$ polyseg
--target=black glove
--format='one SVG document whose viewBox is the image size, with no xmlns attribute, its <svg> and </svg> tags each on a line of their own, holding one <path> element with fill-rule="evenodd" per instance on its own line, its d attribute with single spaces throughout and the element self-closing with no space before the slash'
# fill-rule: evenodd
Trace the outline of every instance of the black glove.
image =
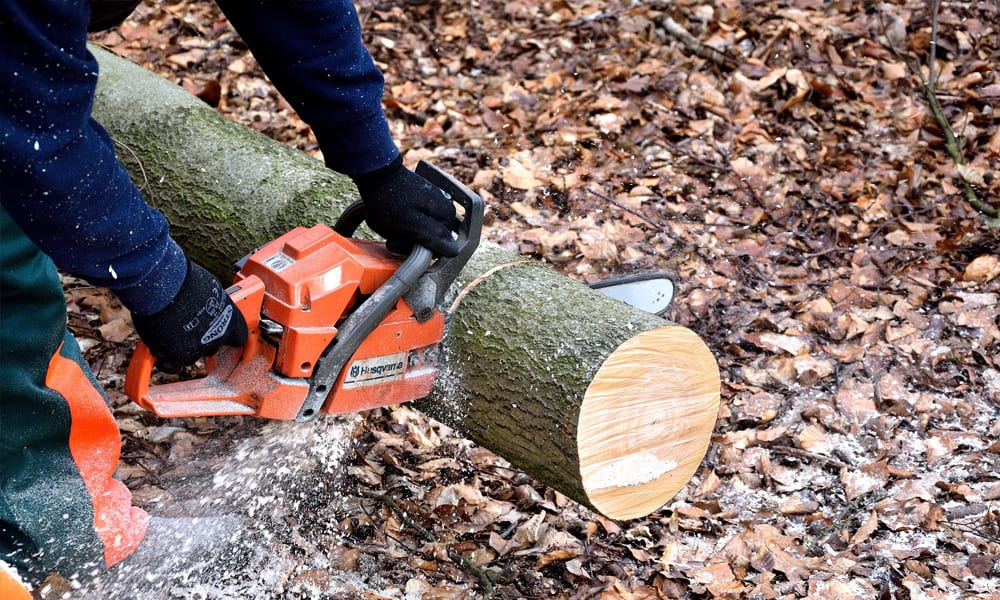
<svg viewBox="0 0 1000 600">
<path fill-rule="evenodd" d="M 185 366 L 204 356 L 213 355 L 224 344 L 237 347 L 246 343 L 248 332 L 245 319 L 216 279 L 202 267 L 189 261 L 186 277 L 175 298 L 162 311 L 146 316 L 133 315 L 133 322 L 140 337 L 157 359 L 157 368 L 168 373 L 177 373 Z"/>
<path fill-rule="evenodd" d="M 424 246 L 438 256 L 453 257 L 458 254 L 459 246 L 452 234 L 459 226 L 454 205 L 449 195 L 405 167 L 400 156 L 386 167 L 371 173 L 353 177 L 367 210 L 367 222 L 371 229 L 386 239 L 386 246 L 390 251 L 401 254 L 408 254 L 414 244 Z"/>
</svg>

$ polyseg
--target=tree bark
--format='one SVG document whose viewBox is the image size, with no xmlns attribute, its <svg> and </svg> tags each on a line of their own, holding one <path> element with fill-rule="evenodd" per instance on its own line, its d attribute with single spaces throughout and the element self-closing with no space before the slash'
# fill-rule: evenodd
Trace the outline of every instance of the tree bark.
<svg viewBox="0 0 1000 600">
<path fill-rule="evenodd" d="M 611 299 L 547 267 L 484 241 L 450 291 L 444 307 L 448 318 L 435 390 L 416 406 L 546 484 L 612 518 L 638 518 L 660 508 L 691 479 L 707 450 L 719 405 L 720 379 L 716 362 L 704 342 L 690 330 Z M 349 180 L 326 169 L 319 161 L 226 119 L 194 97 L 152 73 L 94 47 L 102 69 L 94 114 L 116 140 L 121 158 L 150 201 L 167 215 L 176 238 L 190 255 L 225 280 L 232 276 L 231 262 L 294 226 L 333 221 L 357 195 Z"/>
</svg>

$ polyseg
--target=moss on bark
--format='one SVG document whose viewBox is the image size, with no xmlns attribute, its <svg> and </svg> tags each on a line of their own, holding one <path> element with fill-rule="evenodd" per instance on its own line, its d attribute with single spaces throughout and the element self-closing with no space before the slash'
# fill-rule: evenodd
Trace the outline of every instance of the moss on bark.
<svg viewBox="0 0 1000 600">
<path fill-rule="evenodd" d="M 225 281 L 233 276 L 232 263 L 246 253 L 295 226 L 334 221 L 341 211 L 358 196 L 351 180 L 328 169 L 320 161 L 223 117 L 207 104 L 154 73 L 92 45 L 101 70 L 93 114 L 114 139 L 119 157 L 146 198 L 167 216 L 173 236 L 192 257 Z"/>
</svg>

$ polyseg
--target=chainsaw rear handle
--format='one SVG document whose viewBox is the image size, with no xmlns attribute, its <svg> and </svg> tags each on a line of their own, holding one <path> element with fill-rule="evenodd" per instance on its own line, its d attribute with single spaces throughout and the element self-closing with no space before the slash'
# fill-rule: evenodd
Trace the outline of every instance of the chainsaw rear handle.
<svg viewBox="0 0 1000 600">
<path fill-rule="evenodd" d="M 483 203 L 481 198 L 460 182 L 427 161 L 420 160 L 414 172 L 445 192 L 450 199 L 459 203 L 465 209 L 465 214 L 457 232 L 457 240 L 461 246 L 471 238 L 477 245 L 481 231 Z M 342 212 L 333 227 L 334 231 L 347 238 L 351 238 L 367 217 L 367 210 L 363 201 L 359 199 L 353 202 Z M 478 205 L 479 215 L 475 215 Z"/>
<path fill-rule="evenodd" d="M 149 390 L 153 369 L 156 363 L 156 358 L 142 341 L 139 341 L 134 349 L 127 369 L 124 387 L 126 395 L 134 402 L 142 407 L 158 413 Z M 258 327 L 261 307 L 265 290 L 263 282 L 257 276 L 251 276 L 225 290 L 243 316 L 251 332 Z M 256 336 L 251 334 L 243 348 L 222 347 L 218 352 L 238 352 L 252 354 L 255 350 L 254 344 L 258 343 Z"/>
<path fill-rule="evenodd" d="M 415 170 L 417 174 L 446 193 L 454 201 L 459 203 L 464 209 L 463 217 L 456 232 L 456 240 L 459 245 L 459 252 L 454 258 L 439 257 L 414 286 L 404 291 L 407 303 L 413 310 L 418 321 L 423 322 L 431 318 L 435 307 L 441 304 L 447 291 L 477 248 L 480 240 L 485 207 L 482 198 L 456 179 L 428 162 L 421 160 Z M 367 215 L 367 209 L 361 200 L 357 200 L 345 209 L 333 227 L 337 233 L 346 237 L 352 237 Z"/>
<path fill-rule="evenodd" d="M 484 203 L 482 199 L 463 184 L 427 161 L 420 160 L 415 170 L 417 174 L 446 193 L 454 201 L 459 203 L 464 209 L 463 218 L 456 233 L 460 249 L 459 255 L 451 259 L 439 259 L 438 264 L 444 260 L 444 264 L 457 260 L 459 266 L 455 271 L 456 276 L 478 245 L 481 234 L 482 219 L 484 211 Z M 333 227 L 334 231 L 347 238 L 353 237 L 357 229 L 364 221 L 367 215 L 367 210 L 362 200 L 356 200 L 343 211 Z M 466 250 L 466 256 L 462 260 L 462 250 Z M 471 243 L 471 247 L 466 247 Z M 439 267 L 443 270 L 444 266 Z"/>
</svg>

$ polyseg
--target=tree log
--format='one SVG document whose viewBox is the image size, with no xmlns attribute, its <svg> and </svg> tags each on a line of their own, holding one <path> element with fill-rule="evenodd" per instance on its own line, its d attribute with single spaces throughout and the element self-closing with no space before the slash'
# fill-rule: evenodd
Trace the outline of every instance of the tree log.
<svg viewBox="0 0 1000 600">
<path fill-rule="evenodd" d="M 611 299 L 539 263 L 484 241 L 448 294 L 445 307 L 448 318 L 437 383 L 430 397 L 415 403 L 418 408 L 504 458 L 539 481 L 614 519 L 642 517 L 660 508 L 691 479 L 707 450 L 719 405 L 720 377 L 716 362 L 704 342 L 690 330 Z M 294 226 L 333 221 L 357 194 L 349 180 L 326 169 L 319 161 L 230 121 L 194 97 L 156 75 L 97 48 L 91 48 L 100 61 L 101 74 L 94 114 L 118 143 L 120 156 L 151 203 L 164 211 L 179 242 L 189 254 L 224 279 L 232 277 L 232 261 Z"/>
</svg>

